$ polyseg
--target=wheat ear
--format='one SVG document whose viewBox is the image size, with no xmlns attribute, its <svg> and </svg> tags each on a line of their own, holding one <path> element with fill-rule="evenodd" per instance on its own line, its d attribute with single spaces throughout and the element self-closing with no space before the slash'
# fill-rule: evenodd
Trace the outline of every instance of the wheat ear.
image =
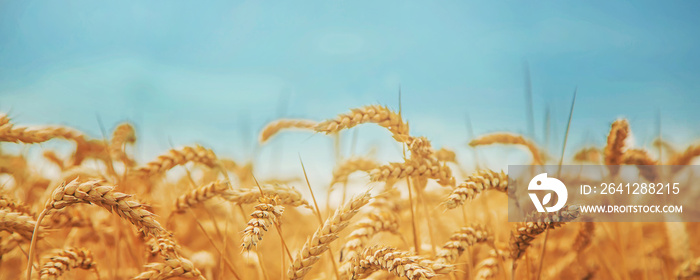
<svg viewBox="0 0 700 280">
<path fill-rule="evenodd" d="M 700 156 L 700 145 L 690 145 L 684 152 L 680 153 L 677 154 L 671 157 L 668 162 L 668 165 L 689 165 L 693 159 L 694 158 Z"/>
<path fill-rule="evenodd" d="M 65 272 L 71 269 L 79 268 L 81 269 L 88 270 L 93 269 L 96 265 L 90 251 L 84 248 L 72 248 L 63 250 L 54 255 L 50 256 L 47 262 L 42 267 L 40 273 L 40 279 L 42 280 L 57 279 Z"/>
<path fill-rule="evenodd" d="M 180 213 L 184 212 L 185 210 L 210 199 L 217 196 L 223 196 L 230 192 L 231 188 L 228 181 L 223 182 L 215 181 L 200 187 L 192 190 L 182 195 L 176 199 L 174 211 Z"/>
<path fill-rule="evenodd" d="M 466 249 L 478 243 L 493 241 L 493 235 L 484 225 L 474 224 L 466 227 L 463 227 L 457 231 L 451 236 L 449 241 L 438 251 L 436 261 L 443 263 L 454 263 L 462 254 Z"/>
<path fill-rule="evenodd" d="M 473 147 L 482 145 L 501 144 L 505 144 L 520 145 L 524 146 L 529 150 L 532 155 L 533 159 L 533 163 L 538 165 L 543 163 L 540 150 L 533 142 L 524 138 L 523 136 L 510 133 L 492 133 L 480 137 L 471 141 L 469 145 Z"/>
<path fill-rule="evenodd" d="M 69 183 L 59 185 L 53 192 L 50 199 L 45 203 L 45 208 L 40 214 L 34 229 L 29 251 L 29 256 L 27 272 L 27 279 L 31 279 L 33 252 L 36 242 L 36 237 L 38 230 L 38 226 L 45 215 L 50 211 L 64 208 L 71 205 L 79 203 L 94 204 L 118 215 L 138 227 L 138 229 L 146 234 L 157 235 L 166 230 L 154 218 L 152 213 L 145 209 L 143 205 L 136 200 L 130 195 L 114 191 L 114 187 L 101 185 L 102 181 L 98 180 L 87 181 L 82 183 L 75 179 Z"/>
<path fill-rule="evenodd" d="M 310 120 L 290 119 L 280 119 L 267 124 L 263 129 L 258 140 L 262 143 L 266 142 L 275 135 L 282 130 L 288 129 L 313 130 L 316 126 L 318 122 Z"/>
<path fill-rule="evenodd" d="M 149 236 L 145 243 L 149 246 L 149 251 L 152 256 L 160 255 L 166 258 L 176 258 L 180 256 L 180 247 L 174 239 L 172 233 L 165 231 L 160 233 L 156 236 Z"/>
<path fill-rule="evenodd" d="M 337 166 L 335 168 L 333 171 L 333 177 L 330 186 L 332 186 L 337 183 L 343 183 L 347 182 L 349 175 L 355 172 L 359 171 L 363 171 L 368 172 L 380 165 L 374 160 L 368 158 L 358 157 L 353 157 L 345 160 Z"/>
<path fill-rule="evenodd" d="M 549 229 L 553 229 L 561 226 L 570 221 L 576 219 L 580 214 L 580 209 L 576 206 L 569 206 L 555 212 L 541 213 L 536 213 L 527 217 L 527 222 L 523 222 L 516 225 L 515 229 L 511 233 L 509 245 L 511 256 L 515 261 L 520 258 L 530 245 L 533 240 L 539 235 Z"/>
<path fill-rule="evenodd" d="M 287 274 L 290 280 L 303 279 L 315 263 L 320 259 L 320 255 L 329 249 L 329 244 L 338 238 L 338 233 L 348 226 L 350 219 L 358 212 L 360 208 L 368 203 L 370 199 L 369 191 L 362 194 L 355 196 L 347 203 L 335 211 L 334 215 L 328 218 L 321 227 L 316 230 L 309 240 L 308 239 L 296 256 L 289 268 Z"/>
<path fill-rule="evenodd" d="M 617 165 L 621 164 L 623 153 L 624 155 L 625 140 L 628 136 L 630 132 L 629 124 L 627 120 L 623 119 L 619 119 L 612 123 L 610 132 L 607 139 L 607 144 L 604 150 L 604 163 L 607 165 Z"/>
<path fill-rule="evenodd" d="M 189 162 L 195 162 L 203 164 L 209 167 L 215 167 L 217 163 L 217 159 L 214 152 L 201 146 L 197 145 L 194 147 L 187 146 L 180 149 L 171 149 L 166 154 L 158 156 L 156 160 L 148 163 L 144 166 L 140 167 L 135 170 L 136 173 L 142 176 L 154 176 L 162 173 L 176 166 L 185 164 Z"/>
<path fill-rule="evenodd" d="M 294 188 L 284 185 L 274 184 L 276 185 L 265 185 L 261 186 L 262 190 L 265 195 L 276 196 L 280 205 L 288 205 L 296 207 L 301 206 L 310 207 L 308 202 L 302 198 L 302 196 L 300 192 Z M 252 189 L 234 189 L 223 194 L 222 197 L 226 200 L 240 205 L 247 204 L 252 204 L 258 202 L 261 196 L 261 192 L 257 189 L 250 188 Z"/>
<path fill-rule="evenodd" d="M 491 249 L 489 252 L 487 257 L 478 263 L 475 269 L 476 271 L 474 278 L 476 280 L 491 280 L 495 279 L 499 271 L 499 259 L 503 258 L 504 253 L 496 249 Z"/>
<path fill-rule="evenodd" d="M 503 171 L 497 172 L 490 170 L 479 170 L 468 177 L 454 189 L 447 199 L 444 204 L 448 209 L 452 209 L 464 204 L 466 200 L 473 199 L 478 194 L 487 190 L 495 190 L 503 192 L 508 192 L 508 176 Z"/>
<path fill-rule="evenodd" d="M 126 154 L 124 150 L 125 144 L 133 144 L 136 140 L 135 130 L 131 124 L 127 123 L 122 123 L 117 126 L 113 132 L 111 140 L 109 144 L 109 151 L 113 158 L 120 160 L 130 165 L 134 163 Z"/>
<path fill-rule="evenodd" d="M 376 234 L 384 231 L 394 233 L 398 233 L 398 218 L 396 213 L 384 211 L 374 213 L 370 213 L 365 217 L 356 223 L 353 230 L 347 237 L 346 242 L 341 250 L 341 261 L 343 262 L 339 268 L 341 275 L 346 275 L 350 273 L 353 267 L 353 260 L 358 257 L 369 240 Z"/>
<path fill-rule="evenodd" d="M 24 213 L 25 214 L 34 217 L 35 215 L 28 205 L 26 205 L 23 203 L 19 202 L 12 198 L 4 194 L 0 194 L 0 209 L 5 209 L 14 212 Z"/>
<path fill-rule="evenodd" d="M 436 158 L 440 161 L 447 162 L 451 162 L 456 163 L 456 154 L 454 151 L 447 149 L 443 147 L 436 151 L 435 154 Z"/>
<path fill-rule="evenodd" d="M 365 123 L 374 123 L 386 128 L 393 134 L 393 138 L 401 143 L 408 139 L 409 131 L 408 124 L 404 122 L 399 114 L 391 110 L 387 107 L 378 105 L 371 105 L 359 108 L 351 109 L 351 113 L 341 114 L 335 119 L 328 120 L 320 123 L 315 127 L 315 131 L 327 134 L 336 133 L 341 130 L 351 128 L 357 125 Z"/>
<path fill-rule="evenodd" d="M 443 163 L 441 164 L 435 158 L 434 160 L 421 158 L 422 159 L 415 160 L 409 159 L 408 161 L 401 163 L 396 163 L 396 162 L 381 166 L 370 171 L 370 179 L 375 182 L 386 181 L 396 181 L 410 177 L 424 177 L 434 179 L 440 184 L 444 186 L 454 186 L 455 182 L 455 178 L 452 176 L 451 169 Z"/>
<path fill-rule="evenodd" d="M 595 222 L 583 222 L 580 226 L 577 234 L 574 241 L 573 246 L 574 251 L 581 252 L 587 248 L 588 248 L 592 241 L 595 229 Z"/>
<path fill-rule="evenodd" d="M 136 276 L 131 280 L 162 280 L 176 277 L 188 279 L 205 279 L 199 270 L 195 267 L 191 261 L 183 258 L 167 258 L 161 263 L 151 263 L 146 266 L 147 270 Z"/>
<path fill-rule="evenodd" d="M 621 164 L 638 165 L 655 165 L 659 163 L 650 157 L 647 151 L 642 149 L 629 149 L 624 152 L 621 158 L 620 162 Z"/>
<path fill-rule="evenodd" d="M 262 240 L 264 234 L 268 229 L 268 227 L 277 224 L 279 224 L 281 216 L 284 210 L 283 206 L 279 205 L 279 200 L 275 197 L 264 196 L 259 199 L 260 203 L 255 206 L 255 210 L 251 215 L 252 219 L 248 223 L 244 231 L 243 240 L 241 246 L 244 250 L 249 250 L 257 245 L 258 242 Z"/>
<path fill-rule="evenodd" d="M 589 148 L 584 148 L 575 153 L 574 158 L 575 161 L 583 162 L 587 162 L 600 163 L 602 156 L 601 152 L 598 148 L 594 147 L 587 147 Z"/>
<path fill-rule="evenodd" d="M 80 132 L 70 128 L 58 126 L 43 127 L 39 128 L 17 127 L 10 123 L 10 120 L 8 116 L 3 114 L 4 115 L 0 115 L 0 142 L 8 142 L 39 143 L 47 141 L 54 138 L 61 138 L 69 140 L 73 140 L 79 143 L 85 141 L 85 136 Z"/>
<path fill-rule="evenodd" d="M 9 211 L 5 209 L 0 209 L 0 230 L 5 231 L 12 233 L 16 233 L 28 240 L 32 238 L 33 231 L 36 225 L 33 217 L 21 212 L 15 212 Z"/>
<path fill-rule="evenodd" d="M 377 246 L 373 246 L 366 249 L 362 252 L 361 256 L 355 259 L 354 267 L 350 279 L 358 279 L 363 275 L 379 270 L 386 270 L 399 277 L 404 277 L 411 280 L 420 280 L 429 279 L 435 277 L 437 273 L 429 266 L 431 262 L 410 252 L 397 250 L 393 248 Z"/>
</svg>

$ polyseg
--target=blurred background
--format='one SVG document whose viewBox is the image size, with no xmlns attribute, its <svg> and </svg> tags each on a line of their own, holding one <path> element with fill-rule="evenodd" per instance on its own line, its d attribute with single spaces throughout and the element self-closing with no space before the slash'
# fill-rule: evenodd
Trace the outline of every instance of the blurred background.
<svg viewBox="0 0 700 280">
<path fill-rule="evenodd" d="M 242 161 L 255 160 L 259 172 L 288 172 L 300 175 L 299 154 L 312 174 L 330 177 L 334 156 L 332 138 L 305 132 L 283 133 L 261 147 L 257 142 L 259 130 L 268 122 L 283 117 L 323 120 L 363 105 L 380 104 L 399 110 L 399 87 L 403 116 L 410 122 L 412 134 L 428 136 L 436 147 L 456 148 L 460 161 L 469 166 L 473 155 L 465 145 L 472 136 L 497 131 L 519 132 L 536 140 L 538 144 L 559 157 L 574 90 L 579 89 L 566 154 L 588 145 L 604 146 L 610 123 L 620 117 L 629 118 L 637 146 L 647 147 L 659 135 L 683 148 L 700 137 L 700 38 L 698 34 L 700 1 L 537 1 L 442 1 L 436 4 L 401 1 L 310 1 L 306 2 L 214 1 L 205 3 L 165 1 L 0 1 L 0 111 L 8 113 L 18 125 L 63 124 L 78 128 L 94 137 L 102 137 L 100 121 L 108 134 L 121 121 L 131 121 L 137 126 L 137 158 L 145 162 L 173 147 L 200 143 L 221 154 Z M 400 160 L 401 152 L 387 132 L 372 125 L 343 133 L 341 155 L 366 154 L 372 151 L 383 160 Z M 526 151 L 504 154 L 490 161 L 502 164 L 529 155 Z M 527 84 L 531 85 L 534 123 L 528 124 Z"/>
</svg>

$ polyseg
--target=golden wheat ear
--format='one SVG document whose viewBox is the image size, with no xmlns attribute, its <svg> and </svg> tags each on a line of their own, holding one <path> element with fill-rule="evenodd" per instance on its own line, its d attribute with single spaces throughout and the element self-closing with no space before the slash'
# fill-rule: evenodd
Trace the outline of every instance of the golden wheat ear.
<svg viewBox="0 0 700 280">
<path fill-rule="evenodd" d="M 296 256 L 293 262 L 289 267 L 287 275 L 291 280 L 303 279 L 315 263 L 320 259 L 320 255 L 329 249 L 329 244 L 339 237 L 339 233 L 349 225 L 349 221 L 354 217 L 361 207 L 367 204 L 371 197 L 369 191 L 352 198 L 348 203 L 337 209 L 333 216 L 329 217 L 314 233 L 306 242 Z"/>
<path fill-rule="evenodd" d="M 45 262 L 40 271 L 40 279 L 42 280 L 57 279 L 65 272 L 69 270 L 78 268 L 86 270 L 94 269 L 97 265 L 92 256 L 92 253 L 88 250 L 84 248 L 73 248 L 62 250 L 55 254 L 49 256 L 47 262 Z"/>
<path fill-rule="evenodd" d="M 467 177 L 466 179 L 455 188 L 443 204 L 449 209 L 452 209 L 464 204 L 467 200 L 471 200 L 479 194 L 487 190 L 495 190 L 503 192 L 508 192 L 508 176 L 503 171 L 497 172 L 490 170 L 480 170 Z"/>
<path fill-rule="evenodd" d="M 264 127 L 260 134 L 259 139 L 259 143 L 265 143 L 271 138 L 278 133 L 283 130 L 289 130 L 293 129 L 314 131 L 312 130 L 317 126 L 317 122 L 311 120 L 289 119 L 281 119 L 269 123 Z"/>
</svg>

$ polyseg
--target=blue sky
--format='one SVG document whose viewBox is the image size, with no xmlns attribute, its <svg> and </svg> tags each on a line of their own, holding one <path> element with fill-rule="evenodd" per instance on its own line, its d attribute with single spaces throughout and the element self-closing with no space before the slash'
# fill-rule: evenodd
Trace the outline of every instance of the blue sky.
<svg viewBox="0 0 700 280">
<path fill-rule="evenodd" d="M 638 146 L 648 145 L 656 133 L 656 117 L 661 115 L 664 134 L 681 147 L 700 138 L 700 53 L 700 38 L 697 34 L 699 1 L 444 1 L 427 3 L 403 1 L 309 1 L 305 2 L 213 1 L 206 4 L 182 1 L 61 2 L 1 1 L 0 14 L 0 111 L 10 112 L 16 122 L 27 124 L 61 123 L 77 127 L 99 137 L 98 114 L 108 130 L 122 120 L 134 121 L 139 129 L 141 158 L 148 159 L 170 147 L 201 142 L 221 153 L 243 159 L 255 152 L 283 151 L 282 157 L 295 161 L 298 155 L 323 158 L 331 144 L 327 138 L 298 133 L 286 135 L 269 145 L 284 145 L 285 149 L 268 147 L 253 149 L 258 130 L 267 122 L 281 116 L 324 119 L 358 106 L 379 103 L 398 108 L 398 87 L 402 87 L 402 106 L 414 134 L 429 136 L 436 145 L 462 149 L 468 138 L 465 119 L 468 113 L 476 134 L 502 130 L 527 133 L 524 92 L 524 61 L 528 62 L 531 74 L 535 116 L 535 139 L 544 146 L 544 112 L 549 108 L 553 127 L 550 148 L 560 149 L 573 90 L 578 86 L 578 98 L 572 124 L 571 149 L 590 144 L 602 145 L 610 123 L 618 117 L 630 118 Z M 362 128 L 357 150 L 363 151 L 389 137 L 372 128 Z"/>
</svg>

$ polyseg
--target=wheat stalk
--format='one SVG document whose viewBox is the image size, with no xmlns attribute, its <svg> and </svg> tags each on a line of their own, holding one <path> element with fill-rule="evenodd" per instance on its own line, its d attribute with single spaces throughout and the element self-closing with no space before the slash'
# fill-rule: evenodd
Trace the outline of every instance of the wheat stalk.
<svg viewBox="0 0 700 280">
<path fill-rule="evenodd" d="M 540 150 L 534 143 L 529 140 L 525 139 L 523 136 L 510 133 L 498 132 L 500 133 L 495 133 L 484 135 L 471 141 L 469 144 L 470 146 L 474 147 L 482 145 L 501 144 L 505 144 L 520 145 L 525 146 L 529 150 L 532 155 L 533 159 L 533 163 L 538 165 L 543 163 Z"/>
<path fill-rule="evenodd" d="M 260 134 L 259 140 L 262 144 L 267 141 L 279 132 L 279 131 L 288 129 L 313 130 L 317 126 L 317 122 L 310 120 L 288 119 L 281 119 L 272 122 L 266 125 L 263 129 Z"/>
<path fill-rule="evenodd" d="M 42 267 L 40 274 L 40 279 L 42 280 L 57 279 L 65 272 L 71 269 L 80 268 L 80 269 L 89 270 L 95 268 L 96 264 L 93 259 L 92 254 L 90 251 L 84 248 L 72 248 L 63 250 L 49 257 L 47 262 Z"/>
<path fill-rule="evenodd" d="M 479 243 L 493 241 L 493 235 L 484 225 L 474 224 L 466 227 L 463 227 L 454 233 L 441 249 L 437 253 L 436 261 L 442 263 L 454 263 L 462 254 L 467 248 Z"/>
<path fill-rule="evenodd" d="M 474 278 L 476 280 L 491 280 L 495 279 L 499 271 L 499 259 L 503 259 L 504 253 L 499 250 L 495 249 L 491 249 L 488 254 L 488 256 L 478 263 L 475 269 L 476 272 Z"/>
<path fill-rule="evenodd" d="M 320 259 L 320 255 L 329 249 L 329 244 L 338 238 L 338 233 L 348 226 L 350 219 L 357 213 L 360 208 L 369 202 L 370 198 L 370 192 L 365 193 L 355 196 L 347 203 L 335 211 L 334 215 L 328 218 L 321 227 L 316 230 L 309 240 L 308 239 L 296 256 L 289 268 L 287 274 L 290 280 L 303 279 L 315 263 Z"/>
<path fill-rule="evenodd" d="M 393 134 L 393 138 L 401 143 L 408 139 L 409 133 L 408 123 L 403 122 L 400 115 L 394 112 L 387 107 L 378 105 L 371 105 L 359 108 L 351 109 L 351 113 L 341 114 L 335 119 L 328 120 L 320 123 L 315 127 L 315 131 L 327 134 L 339 132 L 341 130 L 351 128 L 357 125 L 365 123 L 374 123 L 386 128 Z"/>
<path fill-rule="evenodd" d="M 444 203 L 444 204 L 448 209 L 452 209 L 464 204 L 466 200 L 473 199 L 478 194 L 487 190 L 495 190 L 503 192 L 508 192 L 508 176 L 503 171 L 497 172 L 490 170 L 479 170 L 466 178 L 464 182 L 460 183 L 452 192 Z"/>
</svg>

